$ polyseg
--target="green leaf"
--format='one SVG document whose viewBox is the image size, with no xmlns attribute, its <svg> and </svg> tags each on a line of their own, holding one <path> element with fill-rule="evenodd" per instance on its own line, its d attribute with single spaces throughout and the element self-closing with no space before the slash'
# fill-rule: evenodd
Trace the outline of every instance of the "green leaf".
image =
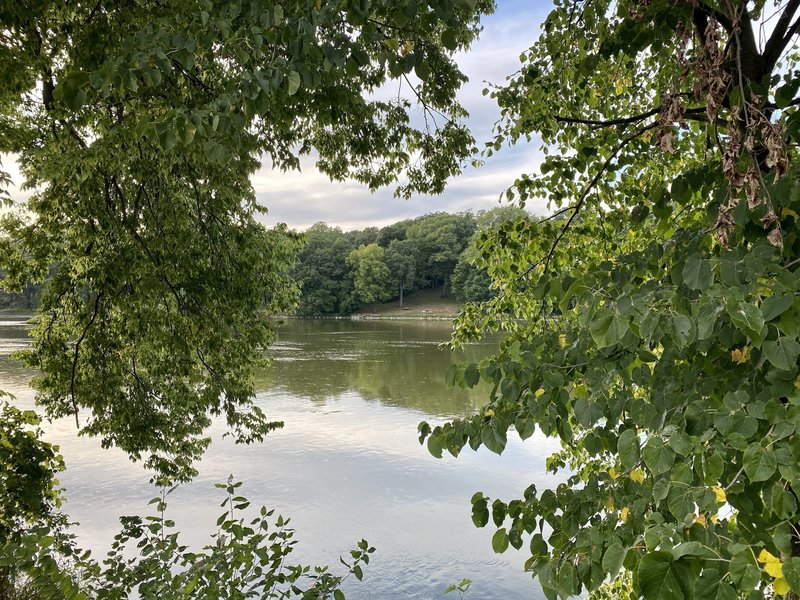
<svg viewBox="0 0 800 600">
<path fill-rule="evenodd" d="M 441 37 L 441 41 L 444 47 L 449 50 L 452 51 L 456 50 L 457 46 L 457 42 L 455 32 L 451 29 L 447 29 L 442 32 Z"/>
<path fill-rule="evenodd" d="M 500 554 L 506 551 L 509 545 L 509 539 L 505 528 L 499 528 L 495 533 L 492 538 L 492 548 L 494 552 Z"/>
<path fill-rule="evenodd" d="M 691 289 L 702 291 L 708 288 L 712 282 L 712 274 L 709 260 L 701 259 L 699 255 L 695 254 L 687 258 L 683 271 L 683 279 L 685 284 Z"/>
<path fill-rule="evenodd" d="M 606 550 L 602 559 L 602 567 L 605 573 L 613 580 L 616 576 L 622 566 L 627 550 L 618 542 L 613 542 Z"/>
<path fill-rule="evenodd" d="M 507 440 L 507 435 L 506 430 L 499 425 L 496 419 L 492 421 L 492 422 L 484 425 L 481 431 L 481 440 L 484 446 L 491 451 L 497 454 L 501 454 L 506 446 Z"/>
<path fill-rule="evenodd" d="M 792 590 L 796 593 L 800 593 L 800 557 L 791 557 L 790 559 L 783 563 L 783 575 Z"/>
<path fill-rule="evenodd" d="M 429 437 L 427 443 L 427 449 L 431 455 L 437 458 L 442 458 L 442 451 L 443 449 L 440 436 L 435 434 Z"/>
<path fill-rule="evenodd" d="M 743 464 L 745 472 L 751 481 L 756 482 L 768 480 L 773 474 L 777 467 L 777 461 L 774 452 L 771 448 L 763 448 L 760 443 L 756 442 L 749 445 L 745 451 L 743 457 Z"/>
<path fill-rule="evenodd" d="M 607 310 L 602 310 L 597 312 L 590 324 L 590 333 L 597 346 L 601 348 L 613 345 L 619 342 L 628 330 L 628 324 L 627 320 L 621 319 L 618 315 Z"/>
<path fill-rule="evenodd" d="M 791 294 L 786 294 L 768 297 L 761 303 L 761 310 L 765 321 L 768 322 L 774 319 L 782 314 L 792 306 L 794 299 Z"/>
<path fill-rule="evenodd" d="M 781 337 L 774 341 L 765 341 L 763 344 L 763 350 L 770 363 L 777 368 L 785 370 L 791 370 L 797 365 L 797 359 L 800 354 L 800 343 L 788 337 Z"/>
<path fill-rule="evenodd" d="M 638 581 L 644 600 L 685 600 L 694 598 L 694 573 L 688 562 L 682 559 L 675 561 L 668 552 L 659 551 L 646 554 L 640 561 L 637 568 Z"/>
<path fill-rule="evenodd" d="M 299 73 L 291 70 L 287 77 L 287 94 L 290 96 L 294 95 L 299 89 L 301 81 Z"/>
<path fill-rule="evenodd" d="M 87 97 L 85 92 L 82 87 L 82 83 L 86 78 L 80 74 L 70 74 L 61 81 L 58 86 L 58 94 L 67 108 L 74 112 L 80 111 L 85 102 Z"/>
<path fill-rule="evenodd" d="M 345 600 L 345 595 L 342 591 L 341 589 L 335 589 L 333 593 L 334 600 Z"/>
<path fill-rule="evenodd" d="M 727 304 L 726 309 L 733 323 L 741 332 L 750 337 L 755 346 L 759 347 L 763 339 L 764 318 L 759 307 L 751 303 L 742 301 L 735 304 Z"/>
<path fill-rule="evenodd" d="M 761 580 L 761 570 L 755 563 L 751 549 L 746 549 L 734 555 L 731 559 L 729 565 L 729 569 L 732 579 L 733 584 L 741 591 L 746 592 L 753 589 Z"/>
<path fill-rule="evenodd" d="M 620 435 L 617 446 L 620 459 L 622 466 L 627 469 L 632 469 L 640 459 L 640 450 L 639 437 L 635 430 L 631 429 L 627 429 Z"/>
<path fill-rule="evenodd" d="M 643 451 L 643 458 L 645 463 L 654 476 L 667 471 L 674 465 L 675 456 L 675 452 L 665 444 L 663 440 L 659 438 L 651 438 L 648 442 Z"/>
<path fill-rule="evenodd" d="M 487 525 L 489 520 L 489 512 L 487 500 L 483 498 L 474 502 L 473 503 L 471 517 L 473 522 L 476 527 L 481 528 Z"/>
<path fill-rule="evenodd" d="M 719 571 L 711 569 L 705 569 L 695 585 L 695 597 L 702 600 L 738 600 L 738 595 L 730 584 L 724 581 L 722 576 Z"/>
<path fill-rule="evenodd" d="M 474 363 L 470 363 L 466 368 L 464 374 L 464 380 L 467 386 L 470 388 L 474 387 L 480 380 L 480 374 L 477 365 Z"/>
</svg>

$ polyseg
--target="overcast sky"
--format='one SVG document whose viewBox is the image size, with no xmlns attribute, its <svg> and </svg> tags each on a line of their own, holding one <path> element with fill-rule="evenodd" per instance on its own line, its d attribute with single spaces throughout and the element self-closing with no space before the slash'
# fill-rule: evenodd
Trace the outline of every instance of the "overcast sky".
<svg viewBox="0 0 800 600">
<path fill-rule="evenodd" d="M 465 173 L 450 182 L 444 193 L 438 196 L 417 196 L 408 201 L 394 198 L 391 187 L 372 193 L 361 184 L 331 182 L 314 168 L 313 159 L 306 157 L 301 172 L 283 173 L 266 169 L 259 171 L 253 181 L 259 202 L 270 210 L 264 221 L 270 225 L 281 222 L 301 231 L 319 220 L 346 230 L 385 225 L 407 218 L 438 211 L 457 212 L 498 207 L 498 197 L 521 173 L 534 171 L 540 160 L 539 143 L 535 139 L 531 144 L 501 151 L 487 160 L 485 165 L 477 169 L 469 167 Z M 487 82 L 501 83 L 519 68 L 519 54 L 530 47 L 538 36 L 539 26 L 552 8 L 550 0 L 498 0 L 498 11 L 484 20 L 484 30 L 479 40 L 468 53 L 457 55 L 457 61 L 470 79 L 459 95 L 470 114 L 469 126 L 480 147 L 491 138 L 492 127 L 499 115 L 495 101 L 481 94 Z M 535 213 L 544 212 L 544 207 L 530 202 L 527 208 Z"/>
<path fill-rule="evenodd" d="M 538 139 L 529 144 L 503 150 L 487 160 L 485 165 L 477 169 L 470 167 L 461 176 L 450 181 L 444 193 L 438 196 L 415 196 L 410 200 L 394 199 L 392 186 L 372 193 L 363 185 L 352 182 L 331 182 L 315 169 L 312 158 L 304 157 L 301 171 L 286 173 L 265 168 L 255 174 L 253 182 L 259 203 L 268 209 L 268 215 L 259 218 L 269 226 L 284 222 L 294 229 L 302 230 L 319 221 L 347 230 L 386 225 L 400 220 L 438 211 L 456 212 L 489 209 L 498 206 L 498 197 L 520 174 L 535 171 L 541 158 Z M 484 32 L 470 51 L 457 55 L 456 60 L 470 80 L 460 91 L 461 102 L 470 113 L 469 125 L 480 149 L 492 136 L 492 127 L 499 115 L 495 101 L 481 94 L 487 83 L 501 83 L 519 68 L 519 55 L 538 38 L 539 26 L 552 8 L 551 0 L 498 0 L 497 12 L 484 19 Z M 3 167 L 11 174 L 13 183 L 19 185 L 22 179 L 11 156 L 0 155 Z M 12 186 L 12 197 L 21 200 L 30 194 Z M 532 213 L 544 213 L 543 205 L 530 202 L 527 207 Z"/>
</svg>

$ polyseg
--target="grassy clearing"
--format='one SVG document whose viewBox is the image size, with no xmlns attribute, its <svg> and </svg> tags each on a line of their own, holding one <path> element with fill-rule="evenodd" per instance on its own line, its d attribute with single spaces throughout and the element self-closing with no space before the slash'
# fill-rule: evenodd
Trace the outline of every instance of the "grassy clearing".
<svg viewBox="0 0 800 600">
<path fill-rule="evenodd" d="M 417 291 L 404 297 L 404 307 L 400 309 L 398 298 L 386 303 L 369 305 L 357 310 L 355 314 L 364 317 L 394 317 L 417 318 L 453 318 L 457 316 L 461 305 L 453 297 L 442 298 L 442 287 L 437 289 Z"/>
</svg>

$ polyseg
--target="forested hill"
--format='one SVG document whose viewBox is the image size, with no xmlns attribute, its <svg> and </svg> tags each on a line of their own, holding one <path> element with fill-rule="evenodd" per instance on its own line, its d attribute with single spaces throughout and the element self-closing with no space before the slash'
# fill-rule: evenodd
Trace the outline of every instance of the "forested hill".
<svg viewBox="0 0 800 600">
<path fill-rule="evenodd" d="M 396 299 L 400 307 L 405 296 L 417 290 L 439 288 L 444 296 L 452 296 L 461 301 L 485 300 L 491 295 L 487 273 L 481 262 L 477 247 L 481 234 L 508 220 L 529 218 L 526 211 L 508 206 L 474 214 L 469 212 L 454 214 L 439 212 L 395 223 L 379 229 L 374 227 L 346 232 L 321 222 L 314 225 L 305 232 L 306 244 L 300 252 L 294 270 L 294 276 L 302 291 L 298 313 L 304 315 L 350 314 L 362 306 Z"/>
<path fill-rule="evenodd" d="M 482 234 L 509 220 L 531 218 L 524 210 L 511 206 L 503 206 L 491 210 L 453 214 L 439 212 L 397 222 L 379 229 L 374 227 L 346 232 L 321 222 L 314 225 L 304 233 L 306 243 L 299 253 L 292 274 L 302 291 L 297 313 L 301 315 L 347 315 L 366 305 L 394 300 L 401 306 L 404 297 L 420 290 L 440 289 L 443 296 L 454 298 L 460 302 L 485 300 L 491 296 L 490 281 L 478 250 Z M 38 306 L 42 285 L 30 283 L 21 294 L 0 291 L 0 309 L 32 309 Z"/>
</svg>

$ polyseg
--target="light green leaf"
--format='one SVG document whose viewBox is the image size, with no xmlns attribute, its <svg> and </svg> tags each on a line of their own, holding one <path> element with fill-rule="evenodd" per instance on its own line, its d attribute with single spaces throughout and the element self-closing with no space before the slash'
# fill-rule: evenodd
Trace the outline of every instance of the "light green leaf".
<svg viewBox="0 0 800 600">
<path fill-rule="evenodd" d="M 299 73 L 292 71 L 287 75 L 287 94 L 290 96 L 294 95 L 299 89 L 301 81 Z"/>
</svg>

